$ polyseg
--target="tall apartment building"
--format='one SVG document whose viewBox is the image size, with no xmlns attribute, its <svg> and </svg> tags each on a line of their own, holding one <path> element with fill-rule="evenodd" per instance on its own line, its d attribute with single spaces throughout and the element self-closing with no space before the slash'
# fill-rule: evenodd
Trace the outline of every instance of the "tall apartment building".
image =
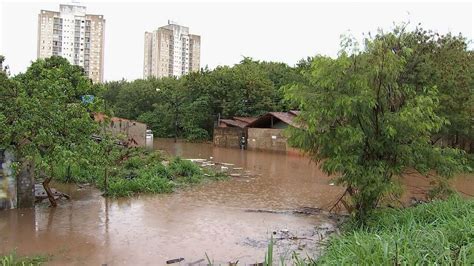
<svg viewBox="0 0 474 266">
<path fill-rule="evenodd" d="M 78 65 L 84 68 L 85 72 L 88 76 L 95 83 L 103 81 L 104 57 L 104 40 L 105 20 L 102 15 L 96 15 L 86 14 L 86 7 L 75 5 L 60 5 L 60 12 L 52 11 L 42 10 L 38 16 L 38 31 L 37 54 L 37 58 L 46 58 L 54 55 L 61 56 L 67 59 L 71 64 Z"/>
<path fill-rule="evenodd" d="M 168 21 L 168 25 L 159 28 L 152 32 L 145 32 L 144 53 L 144 78 L 151 77 L 169 77 L 174 76 L 178 77 L 194 71 L 198 71 L 200 67 L 200 36 L 189 34 L 189 28 L 178 25 L 172 21 Z"/>
</svg>

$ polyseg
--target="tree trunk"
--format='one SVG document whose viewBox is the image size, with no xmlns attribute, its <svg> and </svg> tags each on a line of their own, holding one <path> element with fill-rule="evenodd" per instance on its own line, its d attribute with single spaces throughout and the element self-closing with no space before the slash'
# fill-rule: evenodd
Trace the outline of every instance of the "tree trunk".
<svg viewBox="0 0 474 266">
<path fill-rule="evenodd" d="M 108 171 L 107 166 L 104 171 L 104 187 L 105 195 L 107 195 L 108 189 Z"/>
<path fill-rule="evenodd" d="M 56 207 L 57 205 L 57 203 L 51 190 L 49 186 L 50 181 L 52 180 L 52 176 L 48 176 L 43 182 L 43 186 L 47 194 L 49 200 L 51 204 L 51 207 Z"/>
</svg>

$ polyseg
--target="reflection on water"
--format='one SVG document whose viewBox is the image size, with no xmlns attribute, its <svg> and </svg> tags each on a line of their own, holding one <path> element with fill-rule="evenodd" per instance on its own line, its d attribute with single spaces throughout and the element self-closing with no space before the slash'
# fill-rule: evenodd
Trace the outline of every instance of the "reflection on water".
<svg viewBox="0 0 474 266">
<path fill-rule="evenodd" d="M 234 178 L 228 181 L 210 183 L 168 195 L 141 196 L 128 199 L 106 199 L 94 188 L 79 189 L 73 185 L 57 185 L 58 189 L 71 195 L 72 201 L 64 202 L 57 208 L 38 207 L 34 209 L 12 210 L 0 212 L 0 254 L 16 248 L 19 254 L 53 254 L 52 265 L 76 264 L 141 265 L 162 265 L 169 259 L 183 257 L 189 262 L 204 258 L 206 253 L 217 261 L 238 261 L 251 263 L 263 260 L 265 247 L 257 248 L 244 244 L 248 237 L 255 239 L 267 239 L 272 231 L 282 229 L 298 232 L 308 231 L 318 225 L 331 222 L 326 217 L 252 212 L 246 212 L 247 209 L 284 210 L 306 207 L 327 208 L 343 189 L 330 185 L 330 179 L 304 157 L 279 153 L 259 152 L 217 148 L 209 144 L 177 143 L 171 141 L 155 139 L 154 147 L 163 150 L 172 155 L 178 155 L 188 158 L 211 158 L 217 162 L 231 163 L 252 173 L 252 178 Z M 473 183 L 466 177 L 460 186 L 468 192 L 474 191 Z M 421 180 L 413 186 L 423 186 Z"/>
</svg>

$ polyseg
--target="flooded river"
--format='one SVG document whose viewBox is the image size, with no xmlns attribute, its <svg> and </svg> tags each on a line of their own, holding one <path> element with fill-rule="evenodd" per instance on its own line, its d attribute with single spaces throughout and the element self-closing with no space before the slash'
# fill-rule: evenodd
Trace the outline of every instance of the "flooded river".
<svg viewBox="0 0 474 266">
<path fill-rule="evenodd" d="M 206 254 L 216 262 L 236 261 L 250 263 L 263 261 L 267 243 L 273 231 L 278 236 L 289 234 L 303 238 L 314 235 L 317 230 L 330 228 L 336 221 L 324 213 L 300 214 L 291 211 L 298 210 L 327 209 L 343 190 L 331 183 L 330 179 L 305 157 L 278 153 L 247 151 L 212 147 L 212 144 L 174 143 L 168 140 L 155 140 L 154 148 L 163 150 L 172 155 L 177 155 L 187 158 L 200 158 L 233 164 L 232 168 L 243 168 L 251 177 L 234 177 L 227 181 L 213 182 L 177 192 L 172 194 L 143 196 L 126 199 L 106 199 L 100 196 L 100 192 L 92 188 L 79 188 L 74 185 L 56 185 L 58 189 L 70 194 L 73 200 L 64 202 L 58 208 L 37 207 L 33 209 L 12 210 L 0 212 L 0 254 L 15 249 L 22 255 L 51 254 L 53 259 L 48 264 L 57 265 L 71 264 L 78 265 L 163 265 L 169 259 L 184 258 L 183 264 L 203 260 Z M 277 248 L 279 254 L 288 254 L 295 248 L 301 252 L 316 252 L 312 243 L 302 241 Z M 473 181 L 465 177 L 456 185 L 471 194 L 474 190 Z M 425 183 L 415 180 L 412 187 L 419 188 Z"/>
</svg>

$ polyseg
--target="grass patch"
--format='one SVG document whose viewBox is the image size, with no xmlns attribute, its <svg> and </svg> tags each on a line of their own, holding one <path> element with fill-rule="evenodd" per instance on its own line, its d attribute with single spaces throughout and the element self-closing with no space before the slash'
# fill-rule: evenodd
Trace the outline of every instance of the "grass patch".
<svg viewBox="0 0 474 266">
<path fill-rule="evenodd" d="M 108 179 L 108 186 L 106 190 L 103 181 L 97 182 L 97 186 L 106 193 L 107 196 L 116 197 L 126 197 L 144 193 L 169 193 L 180 187 L 185 187 L 201 183 L 206 180 L 222 180 L 227 176 L 209 169 L 201 169 L 199 166 L 188 160 L 184 160 L 178 157 L 172 158 L 169 162 L 164 160 L 159 152 L 151 152 L 143 151 L 141 152 L 135 152 L 126 156 L 122 161 L 115 166 Z"/>
<path fill-rule="evenodd" d="M 324 254 L 317 262 L 317 264 L 328 265 L 354 264 L 375 265 L 470 265 L 474 264 L 474 200 L 464 200 L 458 197 L 453 197 L 445 201 L 437 201 L 404 209 L 385 209 L 376 211 L 365 226 L 361 227 L 351 222 L 346 224 L 341 235 L 331 238 Z"/>
<path fill-rule="evenodd" d="M 36 266 L 41 265 L 49 260 L 47 256 L 42 256 L 22 257 L 17 255 L 16 252 L 11 252 L 10 254 L 4 255 L 0 255 L 0 265 L 3 266 Z"/>
<path fill-rule="evenodd" d="M 227 178 L 227 175 L 208 168 L 202 169 L 193 162 L 176 157 L 172 158 L 166 158 L 158 151 L 152 151 L 142 148 L 125 148 L 115 150 L 111 153 L 110 164 L 107 168 L 107 189 L 105 188 L 104 177 L 106 172 L 104 165 L 95 165 L 78 162 L 56 166 L 54 176 L 57 181 L 65 183 L 88 183 L 93 184 L 106 193 L 104 194 L 111 197 L 128 197 L 143 193 L 169 193 L 180 187 L 186 187 L 201 183 L 208 180 L 222 180 Z"/>
</svg>

